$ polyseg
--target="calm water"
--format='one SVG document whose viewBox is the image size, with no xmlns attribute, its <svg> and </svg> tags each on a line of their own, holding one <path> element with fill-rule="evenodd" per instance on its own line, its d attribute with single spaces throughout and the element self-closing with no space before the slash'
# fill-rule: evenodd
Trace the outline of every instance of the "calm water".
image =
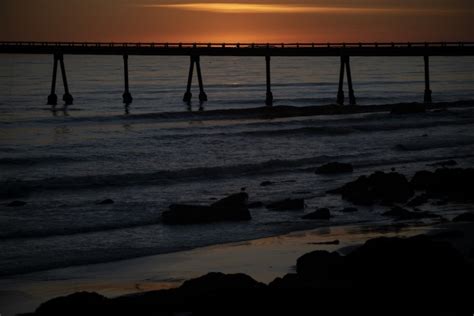
<svg viewBox="0 0 474 316">
<path fill-rule="evenodd" d="M 409 175 L 433 161 L 454 158 L 463 166 L 474 166 L 474 111 L 470 108 L 408 116 L 391 116 L 387 113 L 330 117 L 313 117 L 269 120 L 255 119 L 230 119 L 220 115 L 194 120 L 182 115 L 152 115 L 158 112 L 181 112 L 189 110 L 181 101 L 187 78 L 188 59 L 179 57 L 130 57 L 130 86 L 134 101 L 127 117 L 120 101 L 123 90 L 122 57 L 65 56 L 65 60 L 71 92 L 76 100 L 68 112 L 52 114 L 45 105 L 50 86 L 53 59 L 49 56 L 14 56 L 0 55 L 0 184 L 2 190 L 0 210 L 0 273 L 4 275 L 42 269 L 140 256 L 315 227 L 324 223 L 300 220 L 302 213 L 271 212 L 263 209 L 252 210 L 253 221 L 246 223 L 226 223 L 177 227 L 162 226 L 160 216 L 170 203 L 209 203 L 245 186 L 253 201 L 271 201 L 285 197 L 305 197 L 309 213 L 319 206 L 333 207 L 333 224 L 382 221 L 381 208 L 363 209 L 355 215 L 344 215 L 337 210 L 344 206 L 338 197 L 327 196 L 324 192 L 364 173 L 395 167 Z M 360 105 L 423 100 L 423 64 L 421 58 L 352 58 L 354 87 Z M 201 58 L 205 87 L 209 99 L 204 110 L 263 106 L 265 94 L 265 63 L 261 58 L 229 58 Z M 272 58 L 273 91 L 276 105 L 317 105 L 333 103 L 337 92 L 338 58 Z M 474 58 L 431 58 L 433 98 L 436 102 L 474 99 Z M 357 169 L 353 175 L 324 177 L 313 174 L 314 167 L 334 160 L 353 162 Z M 451 214 L 464 210 L 463 206 L 444 206 L 434 210 Z M 27 201 L 26 207 L 10 208 L 4 205 L 15 199 Z M 94 202 L 112 197 L 116 204 L 101 207 Z M 275 181 L 273 186 L 261 187 L 260 183 L 266 180 Z M 58 96 L 62 96 L 62 85 L 58 83 Z M 194 100 L 199 95 L 195 83 Z"/>
</svg>

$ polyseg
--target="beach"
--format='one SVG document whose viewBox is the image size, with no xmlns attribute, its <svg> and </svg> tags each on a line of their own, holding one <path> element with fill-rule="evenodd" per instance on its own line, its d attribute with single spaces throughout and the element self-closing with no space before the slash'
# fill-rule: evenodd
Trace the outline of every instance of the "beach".
<svg viewBox="0 0 474 316">
<path fill-rule="evenodd" d="M 369 239 L 382 236 L 389 237 L 409 237 L 427 233 L 434 234 L 446 231 L 459 230 L 459 225 L 433 225 L 406 223 L 399 225 L 371 225 L 328 227 L 307 231 L 295 232 L 278 236 L 206 247 L 180 252 L 100 264 L 57 269 L 1 279 L 0 285 L 2 290 L 2 313 L 13 316 L 13 313 L 33 311 L 41 303 L 51 298 L 83 291 L 95 292 L 111 297 L 178 287 L 186 280 L 198 277 L 211 272 L 234 273 L 245 273 L 260 282 L 268 284 L 276 278 L 295 270 L 296 259 L 304 254 L 315 250 L 338 251 L 342 254 L 346 254 Z M 461 226 L 463 231 L 471 228 Z M 464 251 L 470 251 L 463 245 Z"/>
<path fill-rule="evenodd" d="M 214 81 L 209 83 L 209 101 L 201 111 L 194 105 L 188 109 L 181 102 L 181 77 L 174 72 L 179 60 L 172 57 L 167 65 L 160 64 L 160 58 L 137 61 L 136 101 L 127 115 L 114 98 L 121 95 L 116 80 L 104 81 L 99 72 L 99 64 L 112 74 L 120 71 L 112 62 L 96 56 L 87 61 L 73 56 L 70 64 L 77 82 L 77 103 L 68 109 L 52 111 L 43 104 L 43 90 L 47 91 L 48 81 L 36 74 L 49 68 L 51 61 L 40 56 L 32 62 L 21 56 L 11 56 L 0 65 L 8 73 L 23 70 L 24 80 L 10 81 L 11 75 L 1 77 L 0 82 L 9 93 L 0 96 L 1 185 L 0 222 L 0 313 L 32 312 L 42 303 L 52 298 L 82 291 L 97 292 L 109 298 L 179 287 L 185 282 L 213 272 L 243 273 L 266 285 L 287 274 L 295 274 L 297 258 L 316 250 L 336 251 L 349 256 L 359 246 L 377 237 L 409 237 L 441 231 L 462 230 L 450 221 L 473 209 L 469 195 L 472 184 L 463 177 L 471 174 L 474 163 L 474 120 L 471 58 L 466 58 L 454 66 L 449 59 L 435 58 L 434 72 L 454 71 L 455 75 L 433 78 L 434 88 L 441 87 L 435 103 L 426 105 L 416 102 L 422 94 L 422 68 L 413 68 L 415 62 L 402 59 L 383 65 L 388 73 L 382 76 L 372 72 L 369 63 L 353 58 L 359 77 L 355 84 L 360 95 L 358 106 L 333 106 L 336 72 L 324 63 L 317 73 L 303 57 L 293 64 L 284 59 L 279 60 L 280 83 L 275 83 L 275 107 L 261 107 L 260 71 L 247 73 L 240 68 L 232 78 L 219 71 L 243 61 L 236 59 L 203 61 L 203 67 L 208 67 Z M 244 218 L 219 218 L 223 199 L 245 196 Z M 469 262 L 472 237 L 467 233 L 448 238 Z M 209 213 L 211 217 L 190 219 L 180 215 L 165 216 L 177 210 L 199 209 Z M 334 162 L 346 168 L 341 172 L 319 172 Z M 150 64 L 161 68 L 162 80 L 152 81 L 158 73 Z M 289 76 L 296 66 L 302 77 L 296 80 Z M 98 77 L 97 81 L 89 81 L 90 73 Z M 447 186 L 431 187 L 440 182 Z M 256 66 L 259 60 L 249 59 Z M 397 70 L 402 74 L 390 77 Z"/>
</svg>

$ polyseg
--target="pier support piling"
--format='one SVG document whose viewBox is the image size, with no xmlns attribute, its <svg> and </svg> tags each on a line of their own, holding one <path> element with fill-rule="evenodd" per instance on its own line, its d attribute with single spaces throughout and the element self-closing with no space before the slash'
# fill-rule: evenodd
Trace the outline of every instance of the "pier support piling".
<svg viewBox="0 0 474 316">
<path fill-rule="evenodd" d="M 424 56 L 424 60 L 425 80 L 425 86 L 424 99 L 424 103 L 427 104 L 432 103 L 432 92 L 430 88 L 430 80 L 429 61 L 429 56 Z"/>
<path fill-rule="evenodd" d="M 273 104 L 273 95 L 271 89 L 271 71 L 270 64 L 271 58 L 268 54 L 265 58 L 266 60 L 266 97 L 265 104 L 268 106 L 272 106 Z"/>
<path fill-rule="evenodd" d="M 54 58 L 53 71 L 52 78 L 51 91 L 49 96 L 48 97 L 47 101 L 47 105 L 50 105 L 54 107 L 58 104 L 57 103 L 58 99 L 56 93 L 55 94 L 56 86 L 57 71 L 58 65 L 58 58 L 57 54 L 54 54 Z"/>
<path fill-rule="evenodd" d="M 199 98 L 200 104 L 204 103 L 204 102 L 208 101 L 207 95 L 206 94 L 204 90 L 203 82 L 202 77 L 200 63 L 200 56 L 195 56 L 194 59 L 195 65 L 196 63 L 196 68 L 198 79 L 200 93 L 199 94 Z"/>
<path fill-rule="evenodd" d="M 342 105 L 344 104 L 344 99 L 345 99 L 343 87 L 344 81 L 344 72 L 348 73 L 347 74 L 347 76 L 349 95 L 349 104 L 352 105 L 356 105 L 356 101 L 355 94 L 353 88 L 352 78 L 350 64 L 350 56 L 346 56 L 342 55 L 341 58 L 340 70 L 338 90 L 337 97 L 337 104 Z"/>
<path fill-rule="evenodd" d="M 123 99 L 123 103 L 127 106 L 128 106 L 133 102 L 133 98 L 129 90 L 129 83 L 128 64 L 128 55 L 123 55 L 124 65 L 124 90 L 125 88 L 123 95 L 122 94 Z"/>
<path fill-rule="evenodd" d="M 343 105 L 344 103 L 344 93 L 343 89 L 344 75 L 344 65 L 345 63 L 344 56 L 341 56 L 340 67 L 339 83 L 337 97 L 337 104 L 339 105 Z"/>
<path fill-rule="evenodd" d="M 350 57 L 348 56 L 346 56 L 346 68 L 348 84 L 349 94 L 349 104 L 352 105 L 356 105 L 356 100 L 353 88 L 352 81 L 351 71 L 350 64 Z"/>
<path fill-rule="evenodd" d="M 61 69 L 63 83 L 64 89 L 63 101 L 65 102 L 65 106 L 72 105 L 73 103 L 73 98 L 69 91 L 69 90 L 66 73 L 64 62 L 63 54 L 59 54 L 59 61 Z"/>
<path fill-rule="evenodd" d="M 191 101 L 192 96 L 191 89 L 193 75 L 194 67 L 194 57 L 192 56 L 190 56 L 190 65 L 188 77 L 187 88 L 185 93 L 183 97 L 183 102 L 190 103 Z"/>
</svg>

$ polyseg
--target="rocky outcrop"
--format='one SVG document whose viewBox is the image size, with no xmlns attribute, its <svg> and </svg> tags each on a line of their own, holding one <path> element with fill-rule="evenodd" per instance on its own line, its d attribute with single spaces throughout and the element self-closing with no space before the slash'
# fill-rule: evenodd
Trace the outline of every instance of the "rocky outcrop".
<svg viewBox="0 0 474 316">
<path fill-rule="evenodd" d="M 360 176 L 357 180 L 350 182 L 338 189 L 329 191 L 331 193 L 341 194 L 342 198 L 358 205 L 371 205 L 377 202 L 384 203 L 404 203 L 414 195 L 414 190 L 404 175 L 394 172 L 388 173 L 380 172 L 376 172 L 368 176 Z"/>
<path fill-rule="evenodd" d="M 162 213 L 162 219 L 164 224 L 189 224 L 204 223 L 222 221 L 243 221 L 251 219 L 251 215 L 247 206 L 248 194 L 244 192 L 240 192 L 229 196 L 214 203 L 209 206 L 196 205 L 176 204 L 170 205 L 169 210 Z"/>
<path fill-rule="evenodd" d="M 474 168 L 469 168 L 465 169 L 461 168 L 456 168 L 452 169 L 446 168 L 440 168 L 433 172 L 429 171 L 420 171 L 415 174 L 411 181 L 411 183 L 416 190 L 423 190 L 432 198 L 454 200 L 452 201 L 473 202 L 474 200 Z"/>
<path fill-rule="evenodd" d="M 316 300 L 318 310 L 323 306 L 334 311 L 336 302 L 341 303 L 355 297 L 362 300 L 358 305 L 349 304 L 348 310 L 352 312 L 359 306 L 360 310 L 367 311 L 367 294 L 387 303 L 391 311 L 397 306 L 401 306 L 405 309 L 422 308 L 426 311 L 427 302 L 432 302 L 433 296 L 428 300 L 420 299 L 420 295 L 437 295 L 440 300 L 435 305 L 435 311 L 447 311 L 446 315 L 459 314 L 452 311 L 472 312 L 473 269 L 465 258 L 448 243 L 431 239 L 423 235 L 410 238 L 378 238 L 370 240 L 344 257 L 337 252 L 313 251 L 298 258 L 296 265 L 296 272 L 275 279 L 268 286 L 258 282 L 245 274 L 233 274 L 211 273 L 185 282 L 180 288 L 156 291 L 110 299 L 94 293 L 78 293 L 64 297 L 56 298 L 42 304 L 33 315 L 90 315 L 94 314 L 121 315 L 169 315 L 171 311 L 214 311 L 222 315 L 222 307 L 226 307 L 225 314 L 240 315 L 242 310 L 253 310 L 257 307 L 302 307 L 313 308 Z M 408 296 L 393 306 L 394 297 L 401 288 Z M 376 314 L 380 314 L 379 306 Z"/>
</svg>

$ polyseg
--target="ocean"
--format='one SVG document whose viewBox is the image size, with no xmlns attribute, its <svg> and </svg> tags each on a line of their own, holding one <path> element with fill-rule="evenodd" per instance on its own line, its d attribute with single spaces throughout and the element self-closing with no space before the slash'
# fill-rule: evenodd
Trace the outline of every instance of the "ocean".
<svg viewBox="0 0 474 316">
<path fill-rule="evenodd" d="M 194 77 L 192 107 L 182 103 L 190 59 L 183 57 L 129 57 L 130 89 L 134 99 L 127 116 L 122 103 L 123 83 L 122 57 L 118 56 L 65 56 L 66 71 L 74 104 L 66 111 L 51 112 L 45 104 L 49 93 L 53 61 L 52 56 L 0 55 L 0 276 L 69 266 L 112 261 L 266 236 L 329 225 L 384 222 L 383 207 L 362 207 L 359 212 L 350 215 L 339 212 L 347 203 L 325 192 L 357 177 L 377 170 L 390 171 L 392 167 L 408 176 L 434 162 L 453 158 L 463 167 L 474 167 L 474 108 L 468 107 L 399 116 L 382 113 L 268 119 L 256 117 L 234 117 L 223 112 L 215 115 L 190 116 L 188 111 L 199 111 L 197 81 Z M 422 101 L 424 89 L 423 58 L 351 58 L 355 95 L 360 106 Z M 202 57 L 201 61 L 205 90 L 209 98 L 202 111 L 263 107 L 265 98 L 265 62 L 263 58 Z M 276 105 L 306 106 L 333 104 L 336 98 L 339 66 L 339 58 L 276 58 L 272 59 L 272 88 Z M 207 204 L 243 188 L 250 194 L 250 201 L 268 202 L 288 197 L 306 198 L 305 212 L 276 212 L 262 208 L 252 209 L 252 221 L 165 227 L 161 222 L 161 214 L 172 203 Z M 431 57 L 431 83 L 434 101 L 474 100 L 474 57 Z M 325 176 L 314 174 L 315 167 L 331 161 L 350 162 L 356 167 L 353 174 Z M 334 217 L 330 222 L 302 220 L 301 216 L 317 207 L 330 207 Z M 465 205 L 432 205 L 429 210 L 451 215 L 467 210 Z M 5 205 L 14 200 L 26 201 L 26 206 L 13 208 Z M 62 84 L 58 75 L 57 94 L 62 99 Z M 113 199 L 115 204 L 97 205 L 103 199 Z M 260 186 L 262 181 L 271 181 L 274 185 Z"/>
</svg>

